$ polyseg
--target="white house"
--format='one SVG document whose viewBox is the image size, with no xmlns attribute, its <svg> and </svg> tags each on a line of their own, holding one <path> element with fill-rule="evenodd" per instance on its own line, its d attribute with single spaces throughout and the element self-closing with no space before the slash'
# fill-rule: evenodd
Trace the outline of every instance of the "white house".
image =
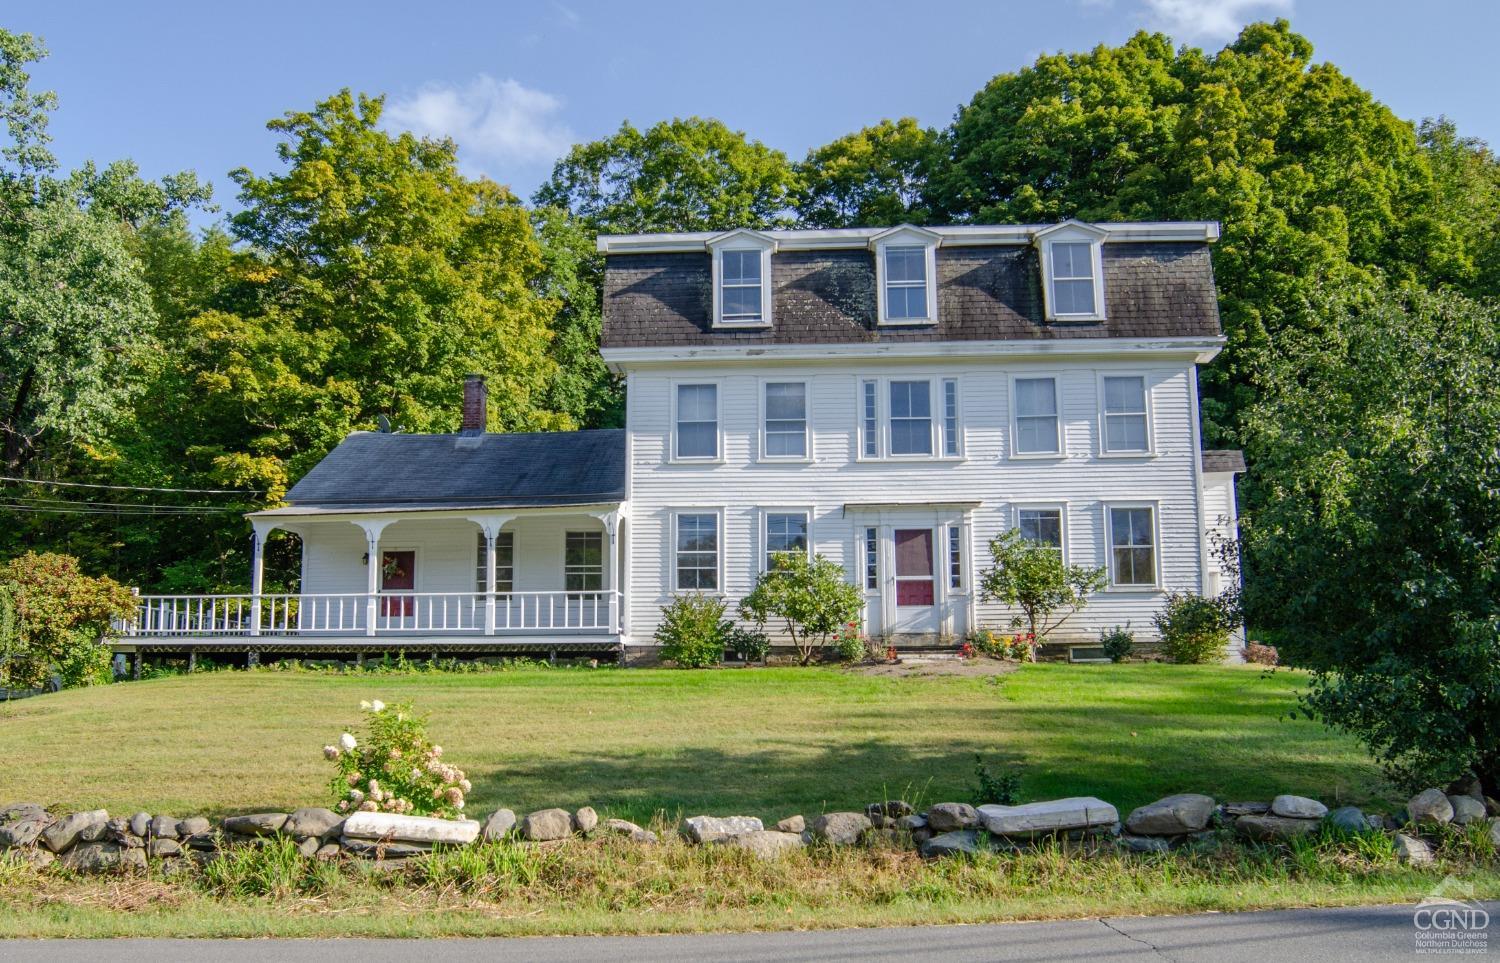
<svg viewBox="0 0 1500 963">
<path fill-rule="evenodd" d="M 602 356 L 626 381 L 626 429 L 529 435 L 484 433 L 484 380 L 474 375 L 465 386 L 464 430 L 456 435 L 352 434 L 288 493 L 287 506 L 251 515 L 258 546 L 251 594 L 225 597 L 143 597 L 129 643 L 160 648 L 470 651 L 514 649 L 648 651 L 662 606 L 681 591 L 743 596 L 776 551 L 814 551 L 838 562 L 866 594 L 866 631 L 906 645 L 949 644 L 976 626 L 1007 628 L 1012 614 L 978 596 L 974 575 L 988 563 L 988 540 L 1008 528 L 1056 546 L 1067 562 L 1107 567 L 1110 584 L 1067 628 L 1076 641 L 1127 621 L 1143 637 L 1168 591 L 1215 594 L 1224 588 L 1210 533 L 1233 535 L 1239 453 L 1200 450 L 1197 369 L 1223 347 L 1209 248 L 1219 232 L 1215 223 L 1067 223 L 1052 225 L 964 226 L 606 236 Z M 295 596 L 261 594 L 259 545 L 276 528 L 302 537 L 302 586 Z"/>
</svg>

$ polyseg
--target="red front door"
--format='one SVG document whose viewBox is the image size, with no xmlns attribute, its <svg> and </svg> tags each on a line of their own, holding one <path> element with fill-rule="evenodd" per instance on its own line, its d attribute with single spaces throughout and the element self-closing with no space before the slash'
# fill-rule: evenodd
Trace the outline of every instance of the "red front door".
<svg viewBox="0 0 1500 963">
<path fill-rule="evenodd" d="M 413 592 L 415 588 L 415 551 L 382 551 L 381 592 Z M 388 617 L 406 617 L 414 615 L 415 599 L 410 595 L 382 596 L 381 605 L 381 615 Z"/>
</svg>

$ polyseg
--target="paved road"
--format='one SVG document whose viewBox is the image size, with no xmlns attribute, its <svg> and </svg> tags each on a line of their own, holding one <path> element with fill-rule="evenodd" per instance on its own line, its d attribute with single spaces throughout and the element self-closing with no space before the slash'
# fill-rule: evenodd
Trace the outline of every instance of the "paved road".
<svg viewBox="0 0 1500 963">
<path fill-rule="evenodd" d="M 742 960 L 808 961 L 927 960 L 956 963 L 976 961 L 1085 960 L 1094 963 L 1185 961 L 1265 963 L 1308 960 L 1318 963 L 1412 961 L 1415 946 L 1412 907 L 1397 906 L 1142 918 L 1114 918 L 1077 921 L 780 933 L 638 937 L 593 937 L 419 941 L 393 940 L 152 940 L 0 942 L 0 960 L 51 963 L 79 961 L 122 963 L 239 963 L 252 960 L 381 963 L 419 959 L 426 963 L 504 960 L 543 963 L 644 960 L 678 963 Z M 1490 949 L 1500 958 L 1500 902 L 1486 904 L 1496 936 Z"/>
</svg>

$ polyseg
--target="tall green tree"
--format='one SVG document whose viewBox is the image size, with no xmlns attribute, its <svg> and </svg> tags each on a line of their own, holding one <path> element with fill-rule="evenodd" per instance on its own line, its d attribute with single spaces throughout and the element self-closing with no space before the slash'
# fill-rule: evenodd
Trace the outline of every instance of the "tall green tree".
<svg viewBox="0 0 1500 963">
<path fill-rule="evenodd" d="M 1292 334 L 1263 374 L 1264 392 L 1246 416 L 1247 438 L 1260 453 L 1253 478 L 1264 494 L 1245 528 L 1247 567 L 1246 605 L 1255 624 L 1283 629 L 1277 640 L 1282 660 L 1314 673 L 1303 702 L 1311 713 L 1358 736 L 1401 782 L 1415 788 L 1445 781 L 1473 768 L 1492 793 L 1500 788 L 1500 414 L 1500 304 L 1445 294 L 1356 290 L 1318 304 L 1316 329 Z"/>
<path fill-rule="evenodd" d="M 800 184 L 794 200 L 799 224 L 809 227 L 887 226 L 902 223 L 925 223 L 930 217 L 925 196 L 931 167 L 938 158 L 938 135 L 907 116 L 896 121 L 885 120 L 812 150 L 796 168 Z"/>
</svg>

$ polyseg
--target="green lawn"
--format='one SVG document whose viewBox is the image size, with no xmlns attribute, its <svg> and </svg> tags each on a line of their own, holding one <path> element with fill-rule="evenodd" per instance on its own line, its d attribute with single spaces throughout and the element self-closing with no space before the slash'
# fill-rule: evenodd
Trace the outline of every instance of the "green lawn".
<svg viewBox="0 0 1500 963">
<path fill-rule="evenodd" d="M 474 781 L 470 812 L 592 804 L 603 813 L 644 821 L 657 813 L 745 813 L 768 818 L 846 808 L 897 795 L 918 803 L 968 799 L 975 754 L 1020 767 L 1028 800 L 1093 793 L 1125 810 L 1171 792 L 1202 791 L 1226 800 L 1293 792 L 1336 802 L 1388 802 L 1378 772 L 1355 743 L 1309 722 L 1287 720 L 1300 676 L 1245 667 L 1089 666 L 1043 664 L 1000 678 L 888 678 L 824 668 L 716 671 L 531 669 L 489 674 L 329 675 L 305 673 L 219 672 L 73 691 L 0 705 L 0 801 L 29 800 L 62 807 L 209 815 L 326 803 L 329 768 L 319 749 L 360 718 L 360 699 L 412 700 L 431 717 L 431 734 Z"/>
</svg>

